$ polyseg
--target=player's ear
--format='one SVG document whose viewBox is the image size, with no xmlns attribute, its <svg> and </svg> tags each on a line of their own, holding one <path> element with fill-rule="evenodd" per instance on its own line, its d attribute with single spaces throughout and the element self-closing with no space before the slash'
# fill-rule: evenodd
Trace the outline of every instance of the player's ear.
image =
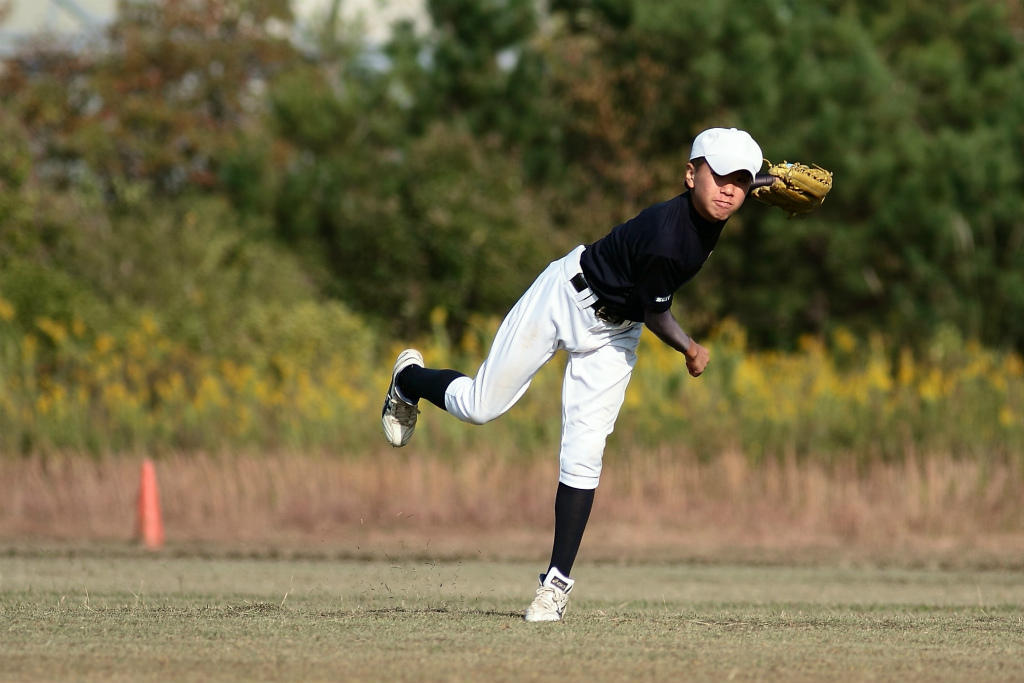
<svg viewBox="0 0 1024 683">
<path fill-rule="evenodd" d="M 684 179 L 685 184 L 688 189 L 694 189 L 694 182 L 696 171 L 696 167 L 692 161 L 687 163 L 686 168 Z"/>
</svg>

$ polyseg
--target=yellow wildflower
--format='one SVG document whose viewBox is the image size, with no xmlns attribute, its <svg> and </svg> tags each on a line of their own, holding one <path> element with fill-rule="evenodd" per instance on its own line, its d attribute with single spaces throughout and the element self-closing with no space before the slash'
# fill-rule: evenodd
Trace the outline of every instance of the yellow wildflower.
<svg viewBox="0 0 1024 683">
<path fill-rule="evenodd" d="M 0 320 L 7 322 L 11 321 L 14 317 L 16 312 L 13 305 L 1 296 L 0 297 Z"/>
</svg>

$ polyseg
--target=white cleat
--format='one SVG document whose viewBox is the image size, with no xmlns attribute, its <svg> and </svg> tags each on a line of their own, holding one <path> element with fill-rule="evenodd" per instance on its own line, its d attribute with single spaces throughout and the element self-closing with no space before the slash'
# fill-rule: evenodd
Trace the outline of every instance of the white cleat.
<svg viewBox="0 0 1024 683">
<path fill-rule="evenodd" d="M 544 622 L 561 620 L 566 610 L 569 596 L 574 584 L 574 580 L 564 576 L 555 567 L 551 567 L 546 574 L 539 577 L 541 582 L 533 601 L 526 611 L 524 618 L 529 622 Z"/>
<path fill-rule="evenodd" d="M 390 444 L 395 447 L 402 447 L 408 443 L 414 432 L 419 412 L 417 405 L 409 402 L 402 397 L 396 383 L 399 372 L 412 365 L 423 366 L 424 361 L 421 353 L 413 349 L 406 349 L 400 353 L 394 366 L 391 383 L 383 405 L 382 416 L 382 422 L 385 435 Z"/>
</svg>

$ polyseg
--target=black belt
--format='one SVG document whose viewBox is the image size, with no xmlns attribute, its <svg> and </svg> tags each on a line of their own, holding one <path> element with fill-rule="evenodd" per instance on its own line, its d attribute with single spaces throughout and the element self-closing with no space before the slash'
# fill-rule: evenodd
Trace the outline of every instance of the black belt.
<svg viewBox="0 0 1024 683">
<path fill-rule="evenodd" d="M 626 320 L 625 318 L 612 313 L 606 305 L 602 303 L 600 299 L 596 298 L 590 307 L 594 309 L 595 316 L 599 319 L 614 325 L 618 325 L 623 324 Z M 578 293 L 589 287 L 587 281 L 582 273 L 577 273 L 570 281 Z"/>
</svg>

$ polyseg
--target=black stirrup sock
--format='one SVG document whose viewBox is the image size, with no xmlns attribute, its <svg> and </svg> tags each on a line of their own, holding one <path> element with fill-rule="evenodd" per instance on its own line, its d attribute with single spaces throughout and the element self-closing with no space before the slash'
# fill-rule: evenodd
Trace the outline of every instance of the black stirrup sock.
<svg viewBox="0 0 1024 683">
<path fill-rule="evenodd" d="M 416 404 L 423 397 L 442 410 L 446 410 L 445 403 L 445 392 L 453 380 L 466 375 L 455 370 L 445 369 L 438 370 L 425 368 L 417 365 L 410 365 L 401 372 L 397 379 L 398 387 L 404 397 Z"/>
<path fill-rule="evenodd" d="M 550 566 L 556 567 L 564 576 L 569 577 L 591 512 L 595 496 L 595 489 L 578 489 L 559 482 L 555 500 L 555 530 Z"/>
</svg>

